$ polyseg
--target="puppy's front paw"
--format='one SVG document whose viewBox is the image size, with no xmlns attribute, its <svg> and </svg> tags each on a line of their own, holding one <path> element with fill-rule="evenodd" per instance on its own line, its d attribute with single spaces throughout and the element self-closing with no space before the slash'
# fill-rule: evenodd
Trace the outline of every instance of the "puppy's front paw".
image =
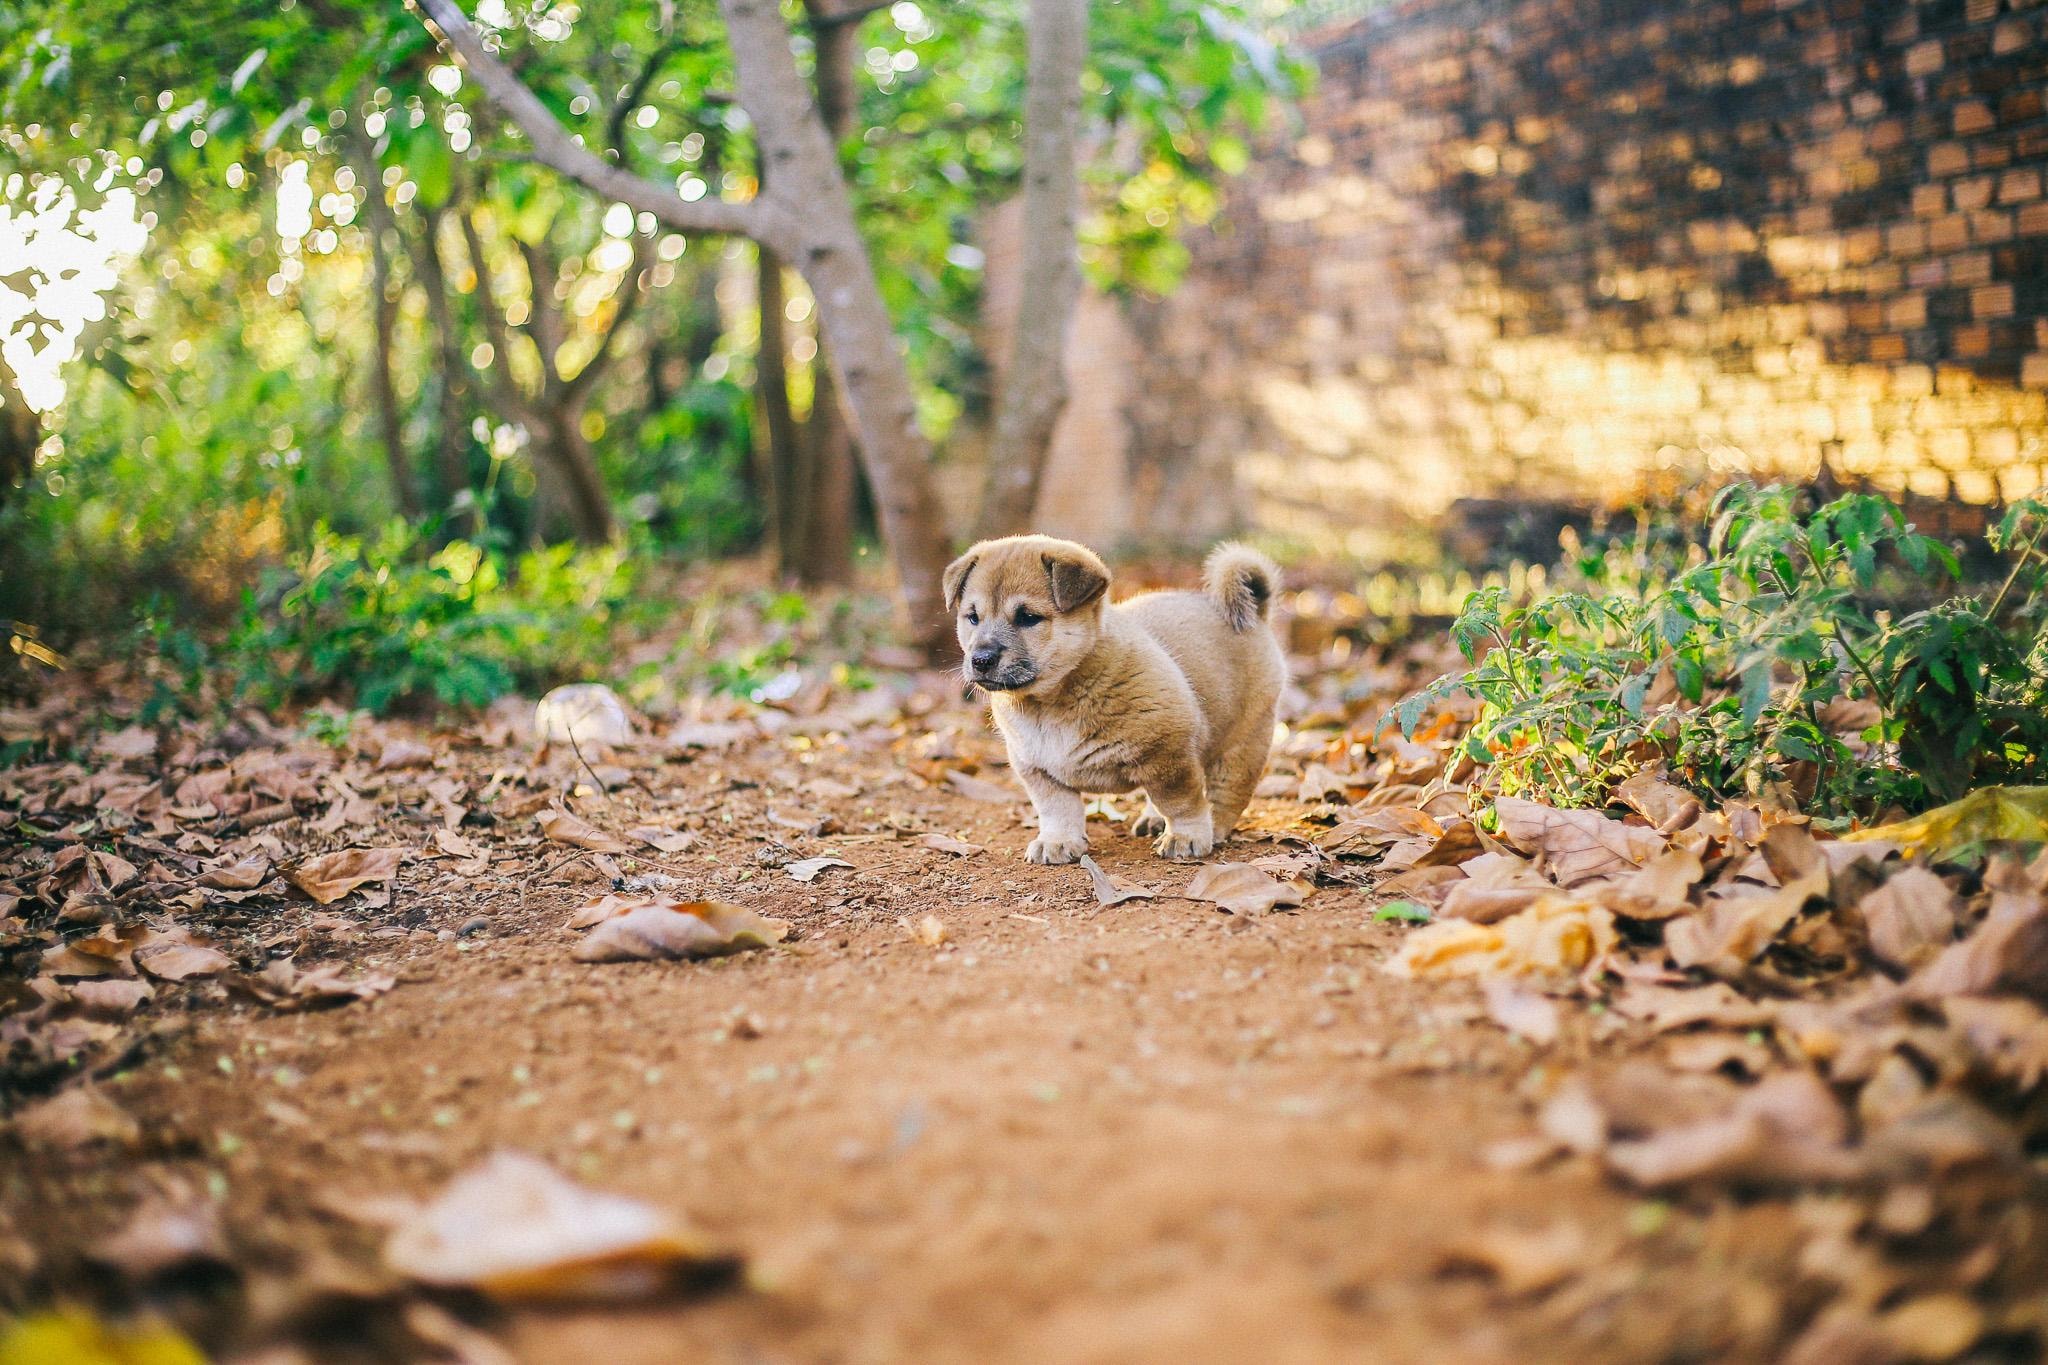
<svg viewBox="0 0 2048 1365">
<path fill-rule="evenodd" d="M 1149 839 L 1154 838 L 1166 832 L 1167 823 L 1164 817 L 1149 807 L 1131 824 L 1131 831 L 1136 837 Z"/>
<path fill-rule="evenodd" d="M 1075 841 L 1046 838 L 1037 838 L 1029 844 L 1026 855 L 1029 862 L 1042 865 L 1062 865 L 1074 863 L 1088 851 L 1086 840 Z"/>
<path fill-rule="evenodd" d="M 1155 851 L 1163 858 L 1178 860 L 1200 859 L 1207 856 L 1212 850 L 1214 841 L 1207 832 L 1168 831 L 1155 841 Z"/>
</svg>

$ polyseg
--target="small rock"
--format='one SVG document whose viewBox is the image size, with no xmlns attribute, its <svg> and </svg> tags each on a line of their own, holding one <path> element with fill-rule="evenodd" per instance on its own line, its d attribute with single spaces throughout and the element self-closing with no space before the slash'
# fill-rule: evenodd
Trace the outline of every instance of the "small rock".
<svg viewBox="0 0 2048 1365">
<path fill-rule="evenodd" d="M 625 746 L 632 740 L 631 722 L 621 701 L 611 689 L 601 684 L 576 684 L 556 688 L 544 696 L 536 708 L 534 727 L 536 740 L 542 744 L 573 744 L 587 752 L 594 746 L 613 748 Z"/>
<path fill-rule="evenodd" d="M 436 939 L 443 942 L 454 941 L 456 935 L 454 931 L 443 929 L 434 934 Z"/>
<path fill-rule="evenodd" d="M 490 926 L 490 921 L 487 916 L 477 915 L 466 920 L 458 927 L 457 934 L 462 937 L 472 937 L 487 931 Z"/>
</svg>

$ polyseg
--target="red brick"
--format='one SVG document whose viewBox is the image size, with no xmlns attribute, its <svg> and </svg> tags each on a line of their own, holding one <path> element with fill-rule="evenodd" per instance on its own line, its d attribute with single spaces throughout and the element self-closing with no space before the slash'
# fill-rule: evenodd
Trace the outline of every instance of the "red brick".
<svg viewBox="0 0 2048 1365">
<path fill-rule="evenodd" d="M 1937 144 L 1929 149 L 1927 160 L 1927 172 L 1930 176 L 1942 177 L 1960 174 L 1968 170 L 1971 163 L 1971 154 L 1969 148 L 1961 142 L 1946 142 Z"/>
<path fill-rule="evenodd" d="M 1990 204 L 1996 183 L 1993 177 L 1987 175 L 1966 178 L 1954 182 L 1951 187 L 1952 201 L 1956 209 L 1965 211 L 1984 208 Z"/>
<path fill-rule="evenodd" d="M 2008 170 L 2000 179 L 1998 193 L 1999 202 L 2005 204 L 2020 203 L 2039 199 L 2042 194 L 2042 177 L 2040 169 Z"/>
<path fill-rule="evenodd" d="M 2014 289 L 2010 283 L 2001 283 L 1978 288 L 1971 293 L 1972 315 L 1978 318 L 1992 318 L 2011 316 L 2014 306 Z"/>
<path fill-rule="evenodd" d="M 1996 126 L 1997 121 L 1990 105 L 1982 100 L 1972 100 L 1959 105 L 1954 110 L 1952 116 L 1952 129 L 1957 136 L 1967 136 L 1987 131 Z"/>
</svg>

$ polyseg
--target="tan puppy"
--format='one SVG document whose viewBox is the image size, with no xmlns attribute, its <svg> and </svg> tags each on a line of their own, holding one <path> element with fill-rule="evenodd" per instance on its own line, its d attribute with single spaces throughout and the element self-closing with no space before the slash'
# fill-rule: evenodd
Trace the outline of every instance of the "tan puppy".
<svg viewBox="0 0 2048 1365">
<path fill-rule="evenodd" d="M 1204 590 L 1147 593 L 1111 606 L 1105 601 L 1110 571 L 1086 546 L 1041 535 L 979 542 L 946 569 L 942 587 L 965 657 L 965 677 L 991 693 L 994 718 L 1038 816 L 1039 832 L 1026 853 L 1033 863 L 1069 864 L 1087 851 L 1083 793 L 1145 789 L 1148 801 L 1134 833 L 1158 836 L 1155 848 L 1165 858 L 1202 858 L 1232 832 L 1262 773 L 1272 738 L 1286 663 L 1264 619 L 1280 579 L 1271 560 L 1243 546 L 1222 545 L 1206 561 Z"/>
</svg>

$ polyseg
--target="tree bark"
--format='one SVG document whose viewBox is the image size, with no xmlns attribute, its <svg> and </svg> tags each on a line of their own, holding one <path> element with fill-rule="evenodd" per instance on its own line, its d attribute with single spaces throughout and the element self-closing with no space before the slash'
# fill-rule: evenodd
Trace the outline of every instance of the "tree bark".
<svg viewBox="0 0 2048 1365">
<path fill-rule="evenodd" d="M 423 509 L 419 492 L 414 481 L 404 435 L 404 419 L 392 365 L 398 317 L 398 301 L 391 296 L 392 273 L 385 233 L 394 226 L 383 196 L 383 187 L 375 159 L 364 150 L 357 157 L 357 173 L 364 183 L 366 211 L 364 226 L 371 248 L 373 321 L 371 379 L 376 419 L 397 510 L 409 521 L 418 521 Z"/>
<path fill-rule="evenodd" d="M 643 179 L 598 158 L 571 138 L 542 103 L 497 59 L 451 0 L 416 0 L 483 90 L 525 133 L 538 159 L 589 187 L 682 230 L 744 234 L 775 251 L 802 274 L 819 303 L 821 336 L 845 399 L 875 496 L 882 534 L 898 577 L 899 601 L 908 637 L 938 655 L 950 636 L 938 579 L 949 554 L 931 476 L 929 445 L 919 427 L 907 366 L 884 305 L 833 147 L 796 65 L 777 0 L 720 0 L 737 72 L 739 99 L 753 122 L 766 190 L 754 201 L 733 204 L 711 197 L 685 202 L 666 185 Z"/>
<path fill-rule="evenodd" d="M 444 509 L 471 487 L 466 457 L 465 398 L 467 387 L 462 378 L 467 368 L 454 318 L 440 236 L 447 210 L 444 205 L 426 212 L 415 251 L 415 270 L 427 295 L 429 316 L 436 335 L 439 362 L 439 419 L 434 464 Z M 479 528 L 480 509 L 473 506 L 470 511 L 472 534 Z"/>
<path fill-rule="evenodd" d="M 1028 21 L 1029 60 L 1025 115 L 1021 295 L 1011 358 L 1000 391 L 980 528 L 984 536 L 1028 530 L 1057 422 L 1068 400 L 1065 366 L 1067 336 L 1081 288 L 1077 249 L 1079 204 L 1078 145 L 1081 106 L 1080 82 L 1087 55 L 1087 0 L 1031 0 Z"/>
<path fill-rule="evenodd" d="M 528 274 L 530 300 L 526 322 L 519 329 L 535 344 L 540 356 L 541 380 L 533 393 L 522 392 L 510 372 L 511 329 L 494 297 L 481 233 L 471 213 L 459 214 L 464 238 L 478 282 L 479 311 L 496 355 L 492 366 L 478 375 L 529 432 L 529 450 L 557 480 L 573 536 L 584 544 L 604 544 L 616 538 L 617 524 L 595 455 L 580 428 L 592 391 L 610 359 L 612 343 L 637 304 L 647 247 L 636 238 L 634 260 L 618 287 L 625 292 L 592 358 L 574 376 L 562 377 L 558 356 L 568 331 L 553 292 L 558 272 L 544 245 L 517 243 Z"/>
<path fill-rule="evenodd" d="M 14 373 L 4 357 L 0 357 L 0 507 L 5 507 L 12 499 L 15 492 L 33 473 L 35 451 L 45 436 L 40 415 L 29 407 L 20 394 Z"/>
<path fill-rule="evenodd" d="M 793 575 L 801 562 L 807 494 L 800 439 L 788 397 L 784 312 L 786 300 L 780 260 L 767 248 L 759 249 L 757 263 L 757 298 L 759 317 L 755 388 L 769 487 L 778 570 Z"/>
<path fill-rule="evenodd" d="M 798 576 L 806 583 L 844 586 L 853 580 L 856 456 L 851 424 L 834 377 L 829 348 L 821 338 L 814 364 L 813 404 L 805 433 L 805 463 L 808 467 L 805 534 Z M 855 76 L 858 22 L 869 10 L 831 11 L 822 0 L 804 0 L 815 51 L 815 84 L 820 115 L 836 152 L 852 135 L 857 107 Z"/>
</svg>

